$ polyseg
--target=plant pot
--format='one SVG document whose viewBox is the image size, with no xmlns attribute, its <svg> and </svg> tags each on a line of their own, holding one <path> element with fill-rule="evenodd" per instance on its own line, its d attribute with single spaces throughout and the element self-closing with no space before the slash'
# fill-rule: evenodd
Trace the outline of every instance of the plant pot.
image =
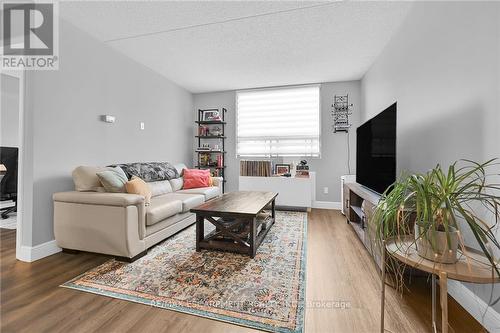
<svg viewBox="0 0 500 333">
<path fill-rule="evenodd" d="M 426 259 L 440 263 L 451 264 L 457 262 L 457 252 L 459 240 L 458 234 L 458 230 L 450 226 L 448 233 L 443 231 L 431 230 L 427 230 L 425 234 L 416 233 L 416 235 L 420 235 L 417 240 L 417 251 L 420 256 Z M 450 239 L 450 244 L 448 244 L 448 240 L 447 233 Z"/>
</svg>

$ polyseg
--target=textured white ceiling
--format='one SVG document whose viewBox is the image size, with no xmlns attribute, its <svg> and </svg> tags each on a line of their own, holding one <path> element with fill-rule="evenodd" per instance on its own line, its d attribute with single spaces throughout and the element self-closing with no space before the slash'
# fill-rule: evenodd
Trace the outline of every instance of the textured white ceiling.
<svg viewBox="0 0 500 333">
<path fill-rule="evenodd" d="M 385 46 L 399 26 L 411 6 L 410 2 L 312 2 L 308 1 L 244 2 L 62 2 L 60 9 L 61 16 L 83 30 L 194 93 L 270 86 L 360 79 Z"/>
</svg>

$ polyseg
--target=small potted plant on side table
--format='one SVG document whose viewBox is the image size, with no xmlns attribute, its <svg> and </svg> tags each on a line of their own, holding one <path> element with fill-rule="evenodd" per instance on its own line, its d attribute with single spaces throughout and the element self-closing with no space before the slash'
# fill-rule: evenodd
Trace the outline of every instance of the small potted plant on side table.
<svg viewBox="0 0 500 333">
<path fill-rule="evenodd" d="M 383 240 L 406 237 L 410 234 L 414 234 L 414 243 L 420 256 L 426 259 L 441 263 L 456 263 L 458 252 L 467 257 L 467 252 L 462 235 L 461 228 L 468 228 L 476 240 L 482 252 L 495 270 L 496 274 L 500 275 L 497 261 L 493 249 L 500 250 L 500 244 L 495 235 L 494 230 L 500 217 L 500 185 L 489 181 L 489 176 L 498 176 L 498 169 L 499 164 L 492 160 L 482 163 L 466 160 L 461 160 L 450 165 L 446 173 L 439 164 L 427 173 L 420 174 L 402 175 L 383 195 L 375 210 L 373 221 L 376 227 L 376 240 L 380 245 Z M 477 211 L 479 206 L 487 210 L 487 214 L 481 214 Z M 495 174 L 489 173 L 493 168 L 497 169 Z M 492 222 L 487 222 L 483 216 L 487 216 Z"/>
</svg>

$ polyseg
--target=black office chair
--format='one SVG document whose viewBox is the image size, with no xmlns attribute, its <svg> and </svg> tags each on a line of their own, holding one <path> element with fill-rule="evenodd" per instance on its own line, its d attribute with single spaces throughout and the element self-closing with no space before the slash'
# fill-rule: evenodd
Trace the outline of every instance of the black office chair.
<svg viewBox="0 0 500 333">
<path fill-rule="evenodd" d="M 0 201 L 12 200 L 16 204 L 12 207 L 2 209 L 1 213 L 1 217 L 4 219 L 8 218 L 9 214 L 17 211 L 17 191 L 18 169 L 18 148 L 14 147 L 0 147 L 0 164 L 3 164 L 7 170 L 5 174 L 0 183 Z"/>
</svg>

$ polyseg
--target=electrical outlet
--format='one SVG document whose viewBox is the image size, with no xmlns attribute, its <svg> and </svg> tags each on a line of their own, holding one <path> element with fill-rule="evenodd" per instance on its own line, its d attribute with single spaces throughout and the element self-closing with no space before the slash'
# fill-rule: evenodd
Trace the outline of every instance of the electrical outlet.
<svg viewBox="0 0 500 333">
<path fill-rule="evenodd" d="M 145 123 L 144 122 L 140 122 L 140 129 L 143 130 L 145 129 Z"/>
<path fill-rule="evenodd" d="M 329 188 L 328 187 L 324 187 L 323 190 L 324 194 L 328 194 L 329 192 Z"/>
</svg>

